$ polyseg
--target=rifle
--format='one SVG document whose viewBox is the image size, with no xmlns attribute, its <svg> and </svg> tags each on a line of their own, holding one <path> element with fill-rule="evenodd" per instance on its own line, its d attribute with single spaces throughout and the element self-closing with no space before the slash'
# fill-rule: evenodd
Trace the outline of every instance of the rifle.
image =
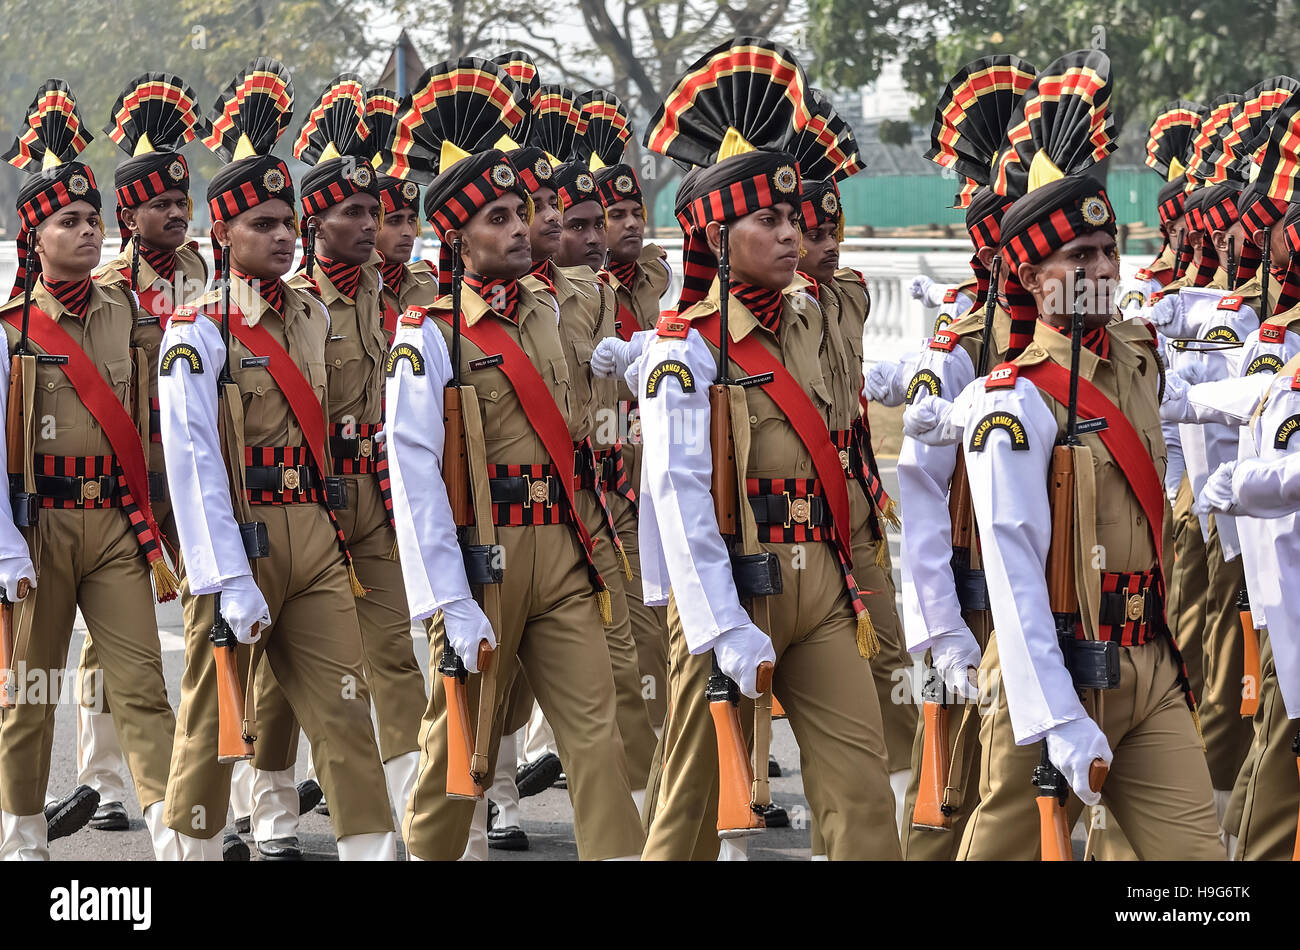
<svg viewBox="0 0 1300 950">
<path fill-rule="evenodd" d="M 1272 309 L 1269 304 L 1268 295 L 1268 286 L 1270 274 L 1270 242 L 1266 232 L 1264 243 L 1261 248 L 1261 261 L 1259 270 L 1261 285 L 1261 310 L 1263 314 L 1261 320 L 1266 322 L 1272 315 Z"/>
<path fill-rule="evenodd" d="M 444 391 L 444 446 L 443 475 L 459 543 L 465 558 L 467 577 L 471 584 L 500 584 L 501 571 L 492 567 L 492 545 L 470 544 L 467 529 L 476 523 L 473 500 L 460 375 L 461 341 L 461 297 L 464 271 L 460 237 L 452 242 L 452 338 L 450 348 L 451 377 Z M 468 670 L 445 636 L 438 666 L 446 695 L 448 759 L 446 777 L 447 797 L 476 800 L 482 799 L 487 784 L 485 747 L 495 702 L 495 676 L 484 675 L 480 684 L 478 737 L 470 718 L 467 682 Z M 480 674 L 487 674 L 492 666 L 493 651 L 485 639 L 479 643 L 477 660 Z M 483 713 L 486 706 L 489 718 L 485 721 Z"/>
<path fill-rule="evenodd" d="M 1237 282 L 1237 266 L 1235 242 L 1235 237 L 1229 236 L 1228 240 L 1227 259 L 1227 281 L 1229 291 L 1235 289 Z"/>
<path fill-rule="evenodd" d="M 18 529 L 35 527 L 39 501 L 34 491 L 34 473 L 31 456 L 27 450 L 27 427 L 28 421 L 27 390 L 35 384 L 35 356 L 29 352 L 29 329 L 31 300 L 37 255 L 30 241 L 25 256 L 24 294 L 20 340 L 11 357 L 10 375 L 6 416 L 6 437 L 10 493 L 15 525 Z M 11 677 L 16 636 L 14 621 L 14 606 L 0 589 L 0 708 L 13 708 L 16 702 L 16 691 Z M 24 578 L 19 581 L 17 593 L 20 600 L 26 598 L 30 591 L 30 583 Z M 35 537 L 28 538 L 29 550 L 34 546 Z M 20 479 L 23 483 L 15 489 L 15 481 Z"/>
<path fill-rule="evenodd" d="M 1075 495 L 1075 449 L 1083 445 L 1079 437 L 1078 402 L 1079 365 L 1083 331 L 1083 319 L 1079 303 L 1086 278 L 1083 268 L 1075 268 L 1071 327 L 1071 378 L 1065 433 L 1053 449 L 1049 487 L 1051 495 L 1051 542 L 1047 559 L 1047 575 L 1049 602 L 1055 621 L 1057 636 L 1063 648 L 1075 642 L 1074 632 L 1080 617 L 1074 569 Z M 1050 761 L 1044 739 L 1040 763 L 1033 771 L 1032 782 L 1038 789 L 1037 801 L 1040 819 L 1041 855 L 1043 861 L 1068 861 L 1072 858 L 1065 806 L 1070 789 L 1063 775 Z M 1096 758 L 1090 766 L 1089 785 L 1095 791 L 1099 791 L 1109 769 L 1102 760 Z M 1076 686 L 1092 688 L 1091 684 L 1080 684 L 1076 676 Z"/>
<path fill-rule="evenodd" d="M 767 806 L 766 771 L 767 749 L 758 744 L 752 761 L 740 722 L 738 685 L 719 668 L 716 655 L 712 653 L 712 668 L 705 692 L 715 727 L 719 764 L 718 835 L 725 838 L 749 835 L 766 827 L 762 811 Z M 710 411 L 710 440 L 713 462 L 711 490 L 717 522 L 724 539 L 733 539 L 737 532 L 739 491 L 730 399 L 728 310 L 730 294 L 729 242 L 727 225 L 721 225 L 718 275 L 720 287 L 718 377 L 709 389 Z M 764 593 L 779 593 L 779 564 L 772 565 L 772 555 L 731 555 L 741 600 Z M 751 569 L 778 570 L 776 588 L 745 583 Z M 764 697 L 771 689 L 773 665 L 764 661 L 757 670 L 756 688 Z M 755 778 L 759 773 L 755 766 L 761 752 L 762 790 Z M 756 726 L 761 717 L 756 703 Z"/>
<path fill-rule="evenodd" d="M 1297 767 L 1300 771 L 1300 732 L 1297 732 L 1292 744 L 1292 752 L 1297 758 Z M 1299 824 L 1293 851 L 1293 861 L 1300 861 L 1300 826 Z"/>
<path fill-rule="evenodd" d="M 928 668 L 922 686 L 923 743 L 918 791 L 912 818 L 913 827 L 949 831 L 955 807 L 946 801 L 951 771 L 950 746 L 950 709 L 947 690 L 938 670 Z M 963 453 L 958 450 L 950 485 L 949 506 L 952 555 L 951 564 L 959 596 L 968 591 L 977 575 L 971 568 L 971 551 L 975 544 L 973 509 Z M 994 315 L 997 307 L 1001 260 L 999 256 L 994 258 L 991 270 L 990 289 L 985 305 L 983 335 L 976 367 L 976 379 L 987 375 L 992 342 Z"/>
<path fill-rule="evenodd" d="M 221 287 L 221 331 L 225 357 L 218 381 L 218 434 L 231 492 L 232 508 L 239 525 L 241 539 L 250 562 L 250 569 L 256 581 L 255 560 L 269 554 L 269 540 L 264 523 L 253 521 L 244 487 L 242 440 L 242 399 L 230 370 L 230 248 L 222 246 L 218 249 L 219 280 Z M 218 762 L 227 764 L 252 758 L 255 736 L 249 733 L 245 694 L 238 670 L 238 644 L 233 631 L 221 614 L 221 594 L 218 590 L 213 599 L 214 619 L 209 638 L 213 645 L 217 679 L 219 725 Z M 250 693 L 255 665 L 251 663 L 249 674 Z"/>
<path fill-rule="evenodd" d="M 1242 717 L 1253 717 L 1258 709 L 1261 672 L 1258 636 L 1254 627 L 1247 585 L 1243 582 L 1236 601 L 1243 633 L 1243 682 L 1250 686 L 1250 694 L 1243 690 L 1239 711 Z"/>
<path fill-rule="evenodd" d="M 1174 266 L 1174 279 L 1182 277 L 1185 270 L 1182 263 L 1182 256 L 1186 245 L 1187 235 L 1186 229 L 1180 233 L 1176 251 Z"/>
</svg>

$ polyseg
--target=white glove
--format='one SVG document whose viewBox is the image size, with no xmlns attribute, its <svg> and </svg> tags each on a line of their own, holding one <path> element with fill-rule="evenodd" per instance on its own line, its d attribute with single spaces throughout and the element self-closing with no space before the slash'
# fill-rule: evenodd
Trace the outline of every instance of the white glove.
<svg viewBox="0 0 1300 950">
<path fill-rule="evenodd" d="M 930 649 L 932 666 L 940 675 L 947 689 L 957 693 L 968 699 L 978 698 L 977 675 L 971 670 L 978 671 L 982 655 L 978 643 L 969 629 L 963 628 L 940 634 L 933 638 Z"/>
<path fill-rule="evenodd" d="M 385 443 L 387 434 L 387 427 L 382 427 L 373 435 L 373 441 L 375 446 L 378 447 Z"/>
<path fill-rule="evenodd" d="M 908 377 L 906 361 L 879 361 L 872 364 L 866 371 L 864 378 L 863 395 L 870 401 L 889 407 L 899 406 L 905 398 Z"/>
<path fill-rule="evenodd" d="M 1237 464 L 1236 460 L 1223 463 L 1209 475 L 1200 493 L 1193 504 L 1193 512 L 1198 515 L 1219 512 L 1233 515 L 1237 510 L 1233 486 L 1233 475 Z"/>
<path fill-rule="evenodd" d="M 37 588 L 34 568 L 30 558 L 20 556 L 0 559 L 0 585 L 3 589 L 4 595 L 10 604 L 17 603 L 20 599 L 18 595 L 18 585 L 20 580 L 25 578 L 28 582 L 31 589 Z"/>
<path fill-rule="evenodd" d="M 1105 736 L 1093 720 L 1086 716 L 1082 719 L 1072 720 L 1054 727 L 1045 734 L 1049 759 L 1063 774 L 1076 795 L 1087 805 L 1096 805 L 1100 800 L 1100 793 L 1092 791 L 1089 784 L 1089 771 L 1093 760 L 1100 758 L 1109 766 L 1114 757 Z"/>
<path fill-rule="evenodd" d="M 1164 422 L 1172 423 L 1191 422 L 1187 397 L 1191 384 L 1179 371 L 1166 374 L 1164 394 L 1159 410 L 1160 419 Z"/>
<path fill-rule="evenodd" d="M 903 430 L 905 435 L 929 445 L 939 446 L 955 444 L 962 439 L 963 427 L 952 423 L 954 404 L 948 400 L 926 393 L 920 397 L 903 412 Z"/>
<path fill-rule="evenodd" d="M 1174 370 L 1174 374 L 1189 385 L 1193 385 L 1209 381 L 1211 374 L 1207 365 L 1203 359 L 1197 358 L 1180 361 Z M 1166 378 L 1166 387 L 1169 383 L 1169 374 Z"/>
<path fill-rule="evenodd" d="M 461 598 L 447 603 L 442 608 L 446 637 L 452 648 L 461 659 L 469 673 L 479 673 L 477 662 L 480 642 L 486 639 L 493 650 L 497 643 L 492 627 L 479 605 L 471 598 Z"/>
<path fill-rule="evenodd" d="M 252 628 L 259 623 L 263 629 L 271 624 L 268 604 L 250 575 L 242 575 L 227 582 L 220 592 L 220 613 L 233 632 L 238 643 L 249 644 L 257 642 L 260 638 L 260 629 L 255 636 Z"/>
<path fill-rule="evenodd" d="M 909 285 L 909 292 L 912 298 L 922 302 L 929 307 L 938 305 L 930 299 L 930 294 L 934 282 L 931 278 L 925 275 L 915 275 Z"/>
<path fill-rule="evenodd" d="M 1181 319 L 1181 295 L 1173 293 L 1161 297 L 1147 312 L 1146 317 L 1155 327 L 1164 331 Z M 1178 336 L 1177 332 L 1168 334 L 1169 335 Z"/>
<path fill-rule="evenodd" d="M 627 343 L 615 337 L 604 337 L 597 344 L 593 352 L 590 363 L 592 372 L 595 376 L 603 378 L 612 378 L 622 374 L 617 370 L 621 363 L 624 367 L 624 373 L 628 361 L 625 354 L 628 347 Z"/>
<path fill-rule="evenodd" d="M 740 692 L 752 699 L 759 697 L 756 687 L 757 666 L 766 661 L 775 664 L 776 657 L 771 639 L 753 624 L 745 624 L 723 632 L 714 642 L 713 647 L 720 669 L 738 685 Z"/>
</svg>

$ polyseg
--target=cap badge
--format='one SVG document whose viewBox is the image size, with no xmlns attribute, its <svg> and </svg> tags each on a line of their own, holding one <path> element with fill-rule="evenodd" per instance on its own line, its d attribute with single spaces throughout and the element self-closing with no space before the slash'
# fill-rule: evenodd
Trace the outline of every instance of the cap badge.
<svg viewBox="0 0 1300 950">
<path fill-rule="evenodd" d="M 1080 209 L 1084 222 L 1091 226 L 1096 227 L 1106 224 L 1110 219 L 1110 212 L 1103 200 L 1096 196 L 1087 198 L 1081 203 Z"/>
<path fill-rule="evenodd" d="M 773 183 L 777 190 L 788 195 L 796 189 L 798 182 L 797 173 L 793 167 L 786 165 L 778 168 L 773 176 Z"/>
<path fill-rule="evenodd" d="M 359 165 L 352 174 L 351 179 L 354 185 L 359 188 L 366 188 L 373 182 L 373 174 L 370 168 L 365 165 Z"/>
<path fill-rule="evenodd" d="M 85 175 L 78 174 L 71 175 L 67 182 L 67 188 L 70 193 L 78 196 L 85 195 L 89 189 L 89 182 Z"/>
<path fill-rule="evenodd" d="M 544 156 L 537 159 L 533 167 L 533 170 L 536 178 L 542 181 L 549 181 L 552 176 L 552 167 L 549 162 Z"/>
<path fill-rule="evenodd" d="M 821 200 L 821 205 L 824 212 L 829 215 L 833 215 L 837 213 L 838 209 L 838 204 L 835 193 L 827 191 L 823 196 Z"/>
<path fill-rule="evenodd" d="M 507 164 L 502 163 L 494 166 L 491 172 L 491 177 L 494 183 L 500 188 L 510 188 L 514 186 L 516 181 L 516 177 L 512 168 Z"/>
<path fill-rule="evenodd" d="M 579 191 L 586 193 L 592 193 L 595 189 L 595 182 L 593 176 L 587 173 L 582 173 L 575 177 L 575 184 Z"/>
<path fill-rule="evenodd" d="M 631 176 L 624 174 L 616 177 L 614 181 L 614 187 L 617 192 L 621 194 L 628 194 L 633 191 L 634 185 Z"/>
<path fill-rule="evenodd" d="M 273 193 L 283 190 L 286 184 L 285 176 L 279 169 L 273 168 L 267 170 L 264 175 L 262 181 L 264 187 L 268 192 Z"/>
<path fill-rule="evenodd" d="M 173 181 L 180 181 L 186 176 L 186 166 L 179 158 L 170 164 L 168 168 L 168 174 Z"/>
<path fill-rule="evenodd" d="M 403 183 L 401 191 L 403 198 L 409 201 L 414 201 L 418 196 L 418 185 L 412 181 L 408 181 Z"/>
</svg>

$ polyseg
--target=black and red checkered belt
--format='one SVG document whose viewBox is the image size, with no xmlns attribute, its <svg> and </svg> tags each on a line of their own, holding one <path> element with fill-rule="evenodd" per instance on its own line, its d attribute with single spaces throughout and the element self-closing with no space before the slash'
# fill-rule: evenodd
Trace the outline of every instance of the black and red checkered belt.
<svg viewBox="0 0 1300 950">
<path fill-rule="evenodd" d="M 382 428 L 382 423 L 362 424 L 333 424 L 329 431 L 329 451 L 334 460 L 335 471 L 339 474 L 354 475 L 370 474 L 378 471 L 382 444 L 376 441 L 376 436 Z"/>
<path fill-rule="evenodd" d="M 498 526 L 520 526 L 569 523 L 573 517 L 562 481 L 550 463 L 517 465 L 488 464 L 489 486 L 494 524 Z"/>
<path fill-rule="evenodd" d="M 600 485 L 605 492 L 621 496 L 632 504 L 636 504 L 636 493 L 625 464 L 622 444 L 621 442 L 612 447 L 593 451 L 594 470 L 598 474 Z"/>
<path fill-rule="evenodd" d="M 245 488 L 250 505 L 267 505 L 318 503 L 334 509 L 347 506 L 346 496 L 339 499 L 338 494 L 346 492 L 340 478 L 322 478 L 317 471 L 306 446 L 249 446 L 245 448 Z"/>
<path fill-rule="evenodd" d="M 832 516 L 818 480 L 814 478 L 747 478 L 746 491 L 759 531 L 759 540 L 771 543 L 794 543 L 832 540 Z"/>
<path fill-rule="evenodd" d="M 85 509 L 121 507 L 126 490 L 125 480 L 115 456 L 69 457 L 36 454 L 34 458 L 35 478 L 35 492 L 42 508 Z M 23 492 L 23 475 L 9 474 L 11 494 Z"/>
<path fill-rule="evenodd" d="M 1162 607 L 1157 586 L 1157 578 L 1154 570 L 1145 572 L 1103 572 L 1102 577 L 1098 638 L 1102 640 L 1116 641 L 1123 646 L 1140 646 L 1156 638 L 1161 630 L 1155 621 L 1161 617 Z M 1079 637 L 1084 636 L 1081 629 L 1075 633 Z"/>
</svg>

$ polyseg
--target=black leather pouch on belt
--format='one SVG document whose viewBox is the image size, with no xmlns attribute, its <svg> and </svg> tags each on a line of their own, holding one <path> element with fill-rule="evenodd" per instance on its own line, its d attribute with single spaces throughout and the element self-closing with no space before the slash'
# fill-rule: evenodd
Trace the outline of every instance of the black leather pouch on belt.
<svg viewBox="0 0 1300 950">
<path fill-rule="evenodd" d="M 265 557 L 269 555 L 269 537 L 265 523 L 256 521 L 239 524 L 241 538 L 247 557 L 251 560 Z"/>
<path fill-rule="evenodd" d="M 746 555 L 731 554 L 731 561 L 733 574 L 739 598 L 743 601 L 758 596 L 767 596 L 780 594 L 783 590 L 780 563 L 776 555 L 770 552 Z"/>
<path fill-rule="evenodd" d="M 482 544 L 469 544 L 461 543 L 461 548 L 468 582 L 472 585 L 499 584 L 503 581 L 503 569 L 496 555 L 497 546 Z"/>
<path fill-rule="evenodd" d="M 1059 638 L 1067 669 L 1070 673 L 1076 689 L 1115 689 L 1120 683 L 1119 643 L 1113 641 L 1091 640 L 1081 640 L 1070 638 Z"/>
</svg>

